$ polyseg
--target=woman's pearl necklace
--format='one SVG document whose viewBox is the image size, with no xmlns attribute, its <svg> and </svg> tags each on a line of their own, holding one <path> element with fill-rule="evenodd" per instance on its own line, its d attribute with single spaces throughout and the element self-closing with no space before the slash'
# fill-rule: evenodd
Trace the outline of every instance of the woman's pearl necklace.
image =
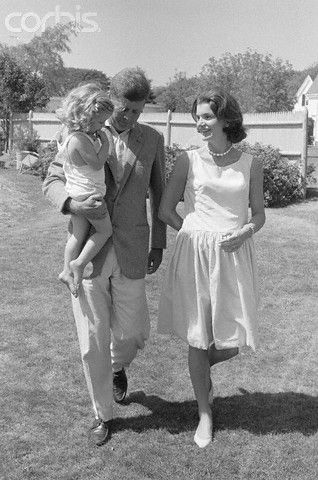
<svg viewBox="0 0 318 480">
<path fill-rule="evenodd" d="M 232 144 L 229 148 L 229 149 L 222 153 L 217 153 L 213 152 L 208 146 L 208 150 L 211 155 L 217 157 L 222 157 L 229 153 L 233 147 L 233 146 Z"/>
</svg>

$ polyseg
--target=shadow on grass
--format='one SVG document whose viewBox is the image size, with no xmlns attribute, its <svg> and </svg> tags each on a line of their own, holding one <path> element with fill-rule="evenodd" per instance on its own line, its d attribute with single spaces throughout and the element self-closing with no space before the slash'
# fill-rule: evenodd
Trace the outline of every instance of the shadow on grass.
<svg viewBox="0 0 318 480">
<path fill-rule="evenodd" d="M 291 392 L 269 393 L 262 393 L 258 392 L 250 393 L 240 388 L 241 394 L 223 398 L 217 396 L 214 400 L 214 423 L 216 431 L 225 430 L 245 430 L 255 434 L 275 434 L 299 432 L 307 436 L 315 434 L 318 430 L 318 398 L 300 393 Z M 130 394 L 126 404 L 136 403 L 142 405 L 152 412 L 148 415 L 125 418 L 115 418 L 114 425 L 115 430 L 132 430 L 139 432 L 151 429 L 160 429 L 164 428 L 171 433 L 178 433 L 192 430 L 196 427 L 198 419 L 197 414 L 197 406 L 195 401 L 170 402 L 154 395 L 147 395 L 141 390 Z"/>
</svg>

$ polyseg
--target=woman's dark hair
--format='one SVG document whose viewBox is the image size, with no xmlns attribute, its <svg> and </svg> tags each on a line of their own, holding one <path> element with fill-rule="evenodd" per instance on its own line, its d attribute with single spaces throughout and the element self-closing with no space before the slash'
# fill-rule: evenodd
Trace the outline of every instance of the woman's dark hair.
<svg viewBox="0 0 318 480">
<path fill-rule="evenodd" d="M 195 100 L 192 107 L 191 113 L 194 120 L 197 121 L 196 111 L 199 104 L 205 103 L 209 104 L 212 111 L 217 118 L 226 122 L 226 126 L 222 129 L 230 142 L 237 143 L 245 139 L 247 135 L 243 126 L 243 117 L 238 103 L 234 97 L 220 88 L 216 88 L 207 93 L 199 95 Z"/>
<path fill-rule="evenodd" d="M 138 68 L 126 68 L 117 73 L 111 80 L 110 89 L 110 95 L 119 98 L 125 98 L 131 101 L 140 101 L 147 100 L 149 96 L 151 87 L 150 86 L 150 82 L 147 78 L 143 70 L 137 67 Z"/>
</svg>

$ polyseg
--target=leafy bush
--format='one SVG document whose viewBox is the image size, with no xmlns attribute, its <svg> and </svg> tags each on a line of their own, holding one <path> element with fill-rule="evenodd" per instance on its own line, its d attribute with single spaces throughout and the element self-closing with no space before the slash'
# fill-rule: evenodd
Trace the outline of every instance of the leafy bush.
<svg viewBox="0 0 318 480">
<path fill-rule="evenodd" d="M 39 152 L 39 157 L 37 161 L 29 170 L 30 173 L 36 175 L 40 176 L 43 181 L 46 177 L 49 166 L 54 159 L 58 151 L 56 139 L 51 141 L 45 147 L 41 148 Z"/>
<path fill-rule="evenodd" d="M 182 152 L 186 150 L 187 149 L 182 148 L 176 144 L 172 144 L 174 145 L 172 147 L 168 146 L 165 147 L 165 157 L 166 161 L 165 165 L 166 169 L 166 181 L 168 181 L 172 172 L 177 156 Z"/>
<path fill-rule="evenodd" d="M 307 144 L 309 145 L 313 145 L 314 143 L 314 120 L 310 117 L 308 117 L 307 130 Z"/>
<path fill-rule="evenodd" d="M 312 185 L 317 183 L 316 170 L 315 166 L 313 164 L 309 164 L 307 165 L 306 178 L 306 183 L 307 185 L 310 184 Z"/>
<path fill-rule="evenodd" d="M 279 149 L 273 147 L 269 145 L 263 145 L 259 143 L 251 145 L 246 142 L 242 142 L 236 146 L 240 150 L 251 154 L 254 158 L 258 158 L 263 162 L 264 176 L 264 203 L 266 207 L 282 207 L 294 202 L 302 199 L 305 185 L 305 180 L 302 176 L 299 168 L 297 164 L 281 156 Z"/>
<path fill-rule="evenodd" d="M 259 144 L 251 145 L 246 142 L 242 142 L 235 146 L 242 151 L 249 153 L 262 161 L 264 170 L 264 202 L 266 207 L 282 207 L 303 198 L 303 192 L 305 181 L 302 177 L 298 166 L 294 163 L 281 156 L 279 150 L 271 146 L 267 146 Z M 38 162 L 30 169 L 30 173 L 40 176 L 43 181 L 46 176 L 48 168 L 58 152 L 57 142 L 54 140 L 47 144 L 44 148 L 40 149 Z M 186 149 L 174 143 L 172 147 L 165 146 L 166 164 L 166 180 L 168 181 L 177 157 L 182 151 L 199 148 L 194 145 Z M 307 172 L 307 179 L 312 181 L 314 170 L 313 166 L 309 164 Z"/>
<path fill-rule="evenodd" d="M 266 207 L 282 207 L 299 200 L 303 198 L 303 193 L 305 184 L 305 180 L 302 176 L 297 164 L 281 156 L 279 150 L 269 145 L 262 145 L 258 143 L 251 145 L 246 142 L 242 142 L 235 147 L 240 150 L 249 153 L 262 161 L 264 170 L 264 203 Z M 171 147 L 166 147 L 166 178 L 168 180 L 177 157 L 179 153 L 186 150 L 175 144 Z M 307 172 L 307 182 L 313 175 L 313 171 L 309 168 Z M 192 149 L 199 147 L 190 147 Z"/>
<path fill-rule="evenodd" d="M 166 181 L 168 181 L 172 172 L 176 159 L 182 152 L 190 150 L 198 149 L 200 147 L 192 145 L 186 148 L 183 148 L 178 145 L 174 143 L 172 147 L 166 146 L 165 145 L 166 169 Z"/>
<path fill-rule="evenodd" d="M 11 150 L 7 152 L 4 152 L 1 158 L 1 159 L 5 161 L 5 167 L 7 168 L 16 167 L 16 152 L 13 150 Z"/>
<path fill-rule="evenodd" d="M 14 147 L 18 150 L 25 151 L 34 152 L 38 152 L 41 144 L 40 138 L 36 131 L 31 130 L 28 126 L 18 126 L 15 133 Z"/>
</svg>

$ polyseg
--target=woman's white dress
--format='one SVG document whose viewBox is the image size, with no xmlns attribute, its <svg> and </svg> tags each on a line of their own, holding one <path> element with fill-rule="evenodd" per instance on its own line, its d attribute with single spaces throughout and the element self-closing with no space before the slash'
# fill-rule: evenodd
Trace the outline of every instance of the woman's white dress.
<svg viewBox="0 0 318 480">
<path fill-rule="evenodd" d="M 222 234 L 239 229 L 248 222 L 248 213 L 250 178 L 252 158 L 249 154 L 243 153 L 237 162 L 228 166 L 218 167 L 204 146 L 203 149 L 188 151 L 189 164 L 188 173 L 184 194 L 184 219 L 182 227 L 177 235 L 175 246 L 165 276 L 159 308 L 158 332 L 175 334 L 192 346 L 205 350 L 213 340 L 217 349 L 247 346 L 255 348 L 257 337 L 257 305 L 258 301 L 257 278 L 253 239 L 249 237 L 236 252 L 227 253 L 217 244 Z"/>
</svg>

